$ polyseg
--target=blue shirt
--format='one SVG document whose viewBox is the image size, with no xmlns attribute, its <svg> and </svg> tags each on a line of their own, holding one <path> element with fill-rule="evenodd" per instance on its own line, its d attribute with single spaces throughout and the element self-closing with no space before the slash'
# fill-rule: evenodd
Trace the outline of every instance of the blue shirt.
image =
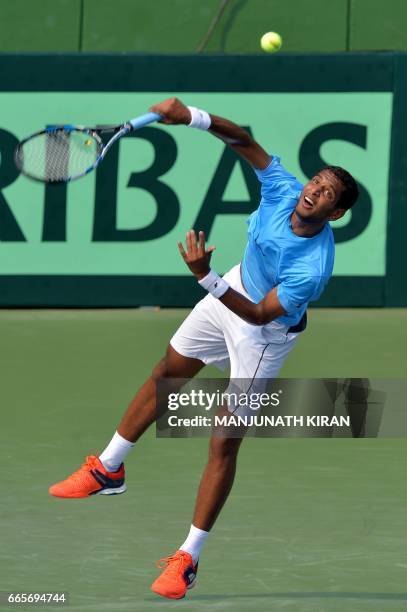
<svg viewBox="0 0 407 612">
<path fill-rule="evenodd" d="M 318 299 L 332 274 L 334 261 L 334 243 L 332 230 L 328 222 L 321 232 L 309 238 L 296 235 L 291 228 L 290 219 L 304 186 L 281 165 L 279 157 L 274 156 L 268 167 L 262 170 L 255 170 L 261 184 L 261 199 L 260 206 L 248 219 L 248 241 L 242 261 L 242 277 L 244 286 L 252 299 L 257 303 L 263 299 L 267 293 L 277 286 L 277 294 L 280 302 L 287 314 L 275 320 L 289 326 L 295 325 L 300 321 L 310 301 Z"/>
</svg>

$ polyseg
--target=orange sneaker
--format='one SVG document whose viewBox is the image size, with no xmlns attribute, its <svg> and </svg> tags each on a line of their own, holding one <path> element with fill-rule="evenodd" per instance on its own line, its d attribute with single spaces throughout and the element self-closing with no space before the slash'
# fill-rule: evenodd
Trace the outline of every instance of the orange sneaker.
<svg viewBox="0 0 407 612">
<path fill-rule="evenodd" d="M 198 566 L 198 561 L 195 565 L 192 558 L 188 552 L 181 550 L 177 550 L 175 554 L 166 558 L 160 559 L 157 563 L 157 567 L 164 570 L 161 575 L 157 578 L 151 586 L 151 590 L 161 596 L 173 599 L 180 599 L 185 597 L 186 591 L 194 587 L 196 583 L 196 577 Z"/>
<path fill-rule="evenodd" d="M 123 463 L 116 472 L 109 472 L 106 470 L 97 456 L 87 456 L 85 462 L 80 469 L 75 472 L 66 479 L 53 485 L 49 489 L 49 493 L 54 496 L 65 498 L 80 498 L 100 494 L 108 495 L 124 493 L 127 490 L 124 481 L 125 473 Z"/>
</svg>

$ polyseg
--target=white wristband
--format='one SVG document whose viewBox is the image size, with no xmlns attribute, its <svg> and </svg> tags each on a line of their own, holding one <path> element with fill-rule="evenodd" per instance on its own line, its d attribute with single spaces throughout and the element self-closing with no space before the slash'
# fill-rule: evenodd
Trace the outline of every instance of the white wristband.
<svg viewBox="0 0 407 612">
<path fill-rule="evenodd" d="M 191 120 L 187 127 L 192 127 L 197 128 L 203 130 L 208 130 L 211 124 L 211 120 L 209 114 L 205 111 L 192 106 L 187 106 L 191 114 Z"/>
<path fill-rule="evenodd" d="M 200 285 L 210 293 L 216 298 L 220 298 L 231 286 L 213 270 L 209 270 L 211 271 L 202 279 L 198 281 Z"/>
</svg>

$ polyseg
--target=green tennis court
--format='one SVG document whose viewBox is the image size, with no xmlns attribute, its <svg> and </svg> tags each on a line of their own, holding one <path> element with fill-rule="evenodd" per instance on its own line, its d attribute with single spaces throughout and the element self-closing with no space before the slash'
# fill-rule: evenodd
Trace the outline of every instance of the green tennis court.
<svg viewBox="0 0 407 612">
<path fill-rule="evenodd" d="M 196 488 L 206 457 L 206 439 L 156 439 L 153 429 L 140 440 L 127 462 L 128 493 L 117 497 L 97 497 L 84 500 L 58 500 L 47 495 L 48 485 L 78 468 L 85 455 L 102 449 L 137 386 L 142 382 L 187 311 L 179 310 L 140 310 L 62 311 L 1 311 L 0 320 L 2 343 L 2 432 L 1 463 L 3 476 L 0 567 L 1 591 L 68 591 L 72 611 L 146 611 L 162 609 L 245 611 L 253 605 L 258 611 L 278 610 L 302 612 L 401 611 L 407 608 L 405 439 L 338 440 L 330 439 L 246 439 L 241 452 L 237 478 L 232 494 L 204 549 L 196 588 L 181 603 L 162 600 L 148 590 L 157 573 L 154 561 L 173 552 L 182 541 L 190 523 Z M 407 339 L 407 309 L 315 310 L 311 310 L 309 328 L 281 373 L 286 377 L 337 376 L 405 377 L 405 347 Z"/>
</svg>

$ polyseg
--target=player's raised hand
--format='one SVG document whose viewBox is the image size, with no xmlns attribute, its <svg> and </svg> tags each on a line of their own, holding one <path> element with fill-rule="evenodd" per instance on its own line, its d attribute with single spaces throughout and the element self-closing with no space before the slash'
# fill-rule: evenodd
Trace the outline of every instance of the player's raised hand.
<svg viewBox="0 0 407 612">
<path fill-rule="evenodd" d="M 199 237 L 198 241 L 194 230 L 189 230 L 186 235 L 186 250 L 185 250 L 181 241 L 178 242 L 179 251 L 185 262 L 191 271 L 197 278 L 199 280 L 205 277 L 210 272 L 210 261 L 212 254 L 216 247 L 212 245 L 205 249 L 205 235 L 203 231 L 199 231 Z"/>
<path fill-rule="evenodd" d="M 149 110 L 152 112 L 157 113 L 163 116 L 163 118 L 160 122 L 167 124 L 183 124 L 188 125 L 191 120 L 191 114 L 188 108 L 177 98 L 173 97 L 152 106 Z"/>
</svg>

